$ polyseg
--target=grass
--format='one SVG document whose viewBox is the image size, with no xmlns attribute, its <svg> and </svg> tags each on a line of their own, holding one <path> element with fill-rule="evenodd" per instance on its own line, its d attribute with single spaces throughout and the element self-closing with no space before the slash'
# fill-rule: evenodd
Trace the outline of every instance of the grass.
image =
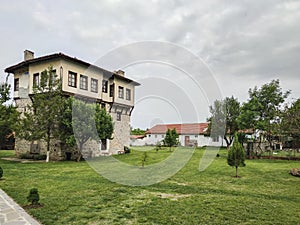
<svg viewBox="0 0 300 225">
<path fill-rule="evenodd" d="M 44 224 L 164 224 L 300 224 L 299 220 L 300 214 L 299 208 L 300 204 L 299 178 L 289 175 L 288 171 L 292 168 L 300 167 L 299 161 L 286 161 L 262 159 L 258 160 L 246 160 L 246 167 L 240 168 L 238 174 L 242 177 L 238 179 L 232 177 L 235 173 L 234 168 L 229 167 L 226 162 L 226 150 L 220 150 L 220 157 L 216 158 L 210 166 L 203 172 L 198 172 L 199 162 L 203 154 L 203 149 L 197 149 L 185 167 L 172 177 L 160 183 L 149 186 L 141 187 L 126 186 L 111 182 L 100 176 L 85 162 L 79 162 L 22 163 L 0 160 L 0 165 L 4 171 L 4 176 L 0 182 L 0 187 L 21 205 L 27 205 L 26 198 L 31 188 L 35 187 L 39 189 L 40 201 L 45 206 L 37 209 L 29 209 L 28 212 Z M 143 152 L 138 149 L 129 154 L 115 156 L 120 160 L 140 167 Z M 152 150 L 147 152 L 146 165 L 158 162 L 168 157 L 171 153 L 167 150 L 159 151 Z M 0 151 L 0 158 L 13 156 L 13 151 Z"/>
</svg>

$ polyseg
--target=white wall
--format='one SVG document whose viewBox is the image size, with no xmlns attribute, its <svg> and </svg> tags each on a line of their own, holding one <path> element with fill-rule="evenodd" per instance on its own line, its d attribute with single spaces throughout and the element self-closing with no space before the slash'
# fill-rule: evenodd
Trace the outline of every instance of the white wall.
<svg viewBox="0 0 300 225">
<path fill-rule="evenodd" d="M 190 137 L 190 141 L 196 140 L 198 145 L 198 147 L 207 146 L 222 146 L 223 141 L 221 136 L 217 142 L 214 142 L 212 138 L 208 136 L 200 135 L 191 134 L 187 134 L 185 135 L 179 135 L 179 141 L 182 147 L 183 146 L 185 145 L 185 136 L 189 136 Z M 137 146 L 152 145 L 156 145 L 156 144 L 164 139 L 164 134 L 147 134 L 147 136 L 142 139 L 135 140 L 131 140 L 130 144 L 132 145 L 130 146 Z"/>
</svg>

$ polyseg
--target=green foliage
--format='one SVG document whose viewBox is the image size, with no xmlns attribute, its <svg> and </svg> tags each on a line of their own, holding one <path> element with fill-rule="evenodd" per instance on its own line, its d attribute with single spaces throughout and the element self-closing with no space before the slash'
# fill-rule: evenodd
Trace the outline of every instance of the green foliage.
<svg viewBox="0 0 300 225">
<path fill-rule="evenodd" d="M 38 205 L 39 203 L 40 198 L 39 197 L 38 189 L 36 188 L 32 188 L 30 191 L 28 196 L 27 197 L 28 202 L 31 202 L 32 205 Z"/>
<path fill-rule="evenodd" d="M 46 158 L 47 156 L 43 154 L 36 154 L 38 155 L 24 153 L 22 154 L 21 154 L 19 158 L 22 159 L 26 159 L 41 160 L 46 160 Z"/>
<path fill-rule="evenodd" d="M 142 155 L 141 162 L 143 168 L 148 157 L 148 155 L 146 151 L 144 151 Z"/>
<path fill-rule="evenodd" d="M 286 107 L 283 113 L 282 123 L 281 125 L 282 129 L 285 134 L 294 138 L 295 139 L 299 139 L 300 137 L 300 98 L 298 99 L 292 103 L 290 107 L 286 106 Z"/>
<path fill-rule="evenodd" d="M 3 170 L 1 166 L 0 167 L 0 178 L 4 177 L 3 176 Z"/>
<path fill-rule="evenodd" d="M 11 86 L 10 85 L 6 83 L 2 83 L 1 85 L 0 83 L 0 148 L 4 148 L 5 147 L 5 143 L 9 142 L 9 138 L 13 137 L 13 131 L 16 131 L 18 123 L 20 113 L 17 111 L 16 107 L 10 104 L 4 104 L 11 99 L 10 98 L 10 90 Z"/>
<path fill-rule="evenodd" d="M 240 104 L 237 99 L 232 96 L 233 97 L 227 97 L 223 100 L 215 100 L 214 104 L 210 107 L 210 113 L 213 115 L 207 120 L 210 121 L 208 132 L 213 136 L 223 136 L 228 148 L 231 144 L 233 140 L 234 134 L 235 132 L 239 130 L 238 122 L 237 119 L 240 113 Z M 213 130 L 212 128 L 213 125 Z"/>
<path fill-rule="evenodd" d="M 10 100 L 10 93 L 11 85 L 7 83 L 7 79 L 6 78 L 6 82 L 0 84 L 0 103 L 1 105 L 6 102 Z"/>
<path fill-rule="evenodd" d="M 166 132 L 165 137 L 163 141 L 165 146 L 168 146 L 170 149 L 171 151 L 171 147 L 172 147 L 178 144 L 178 138 L 179 136 L 175 128 L 173 129 L 168 129 Z"/>
<path fill-rule="evenodd" d="M 1 159 L 3 157 L 14 157 L 14 151 L 0 151 L 0 163 L 5 170 L 5 180 L 1 180 L 1 188 L 20 205 L 26 205 L 26 198 L 28 194 L 28 187 L 36 187 L 41 191 L 40 195 L 43 206 L 37 210 L 29 209 L 30 214 L 43 224 L 72 224 L 76 225 L 89 224 L 222 224 L 278 224 L 293 225 L 299 223 L 299 203 L 300 199 L 299 186 L 299 178 L 288 174 L 291 168 L 299 168 L 299 162 L 290 160 L 274 160 L 264 159 L 247 161 L 247 170 L 242 171 L 243 179 L 228 179 L 228 175 L 233 169 L 226 164 L 227 150 L 223 149 L 219 151 L 220 157 L 215 159 L 209 167 L 203 172 L 198 171 L 199 161 L 205 150 L 197 148 L 191 159 L 182 170 L 168 179 L 155 185 L 140 187 L 126 186 L 109 181 L 105 177 L 101 176 L 90 167 L 89 163 L 83 161 L 79 163 L 62 161 L 47 164 L 39 163 L 18 163 Z M 148 156 L 145 166 L 162 161 L 173 153 L 166 151 L 159 151 L 157 154 L 153 147 L 132 147 L 132 153 L 113 156 L 121 161 L 140 168 L 142 152 L 147 151 Z"/>
<path fill-rule="evenodd" d="M 236 177 L 238 177 L 238 167 L 242 167 L 245 166 L 245 152 L 243 147 L 241 143 L 239 142 L 237 132 L 234 137 L 234 139 L 233 146 L 229 149 L 227 158 L 227 162 L 229 166 L 232 166 L 236 168 Z"/>
<path fill-rule="evenodd" d="M 63 112 L 63 117 L 62 121 L 61 128 L 64 132 L 60 136 L 61 140 L 69 146 L 73 146 L 78 142 L 80 152 L 82 152 L 84 144 L 90 139 L 98 140 L 98 139 L 102 140 L 111 139 L 113 132 L 113 126 L 112 117 L 108 114 L 104 108 L 102 109 L 99 104 L 94 104 L 86 102 L 82 100 L 73 98 L 69 98 L 66 102 Z M 81 157 L 80 153 L 76 161 L 80 161 Z"/>
<path fill-rule="evenodd" d="M 131 134 L 134 135 L 145 135 L 145 133 L 146 131 L 139 128 L 134 128 L 136 129 L 131 129 Z"/>
<path fill-rule="evenodd" d="M 207 131 L 211 136 L 216 137 L 221 136 L 223 137 L 226 131 L 226 107 L 223 101 L 219 100 L 215 100 L 212 106 L 209 107 L 210 113 L 212 114 L 210 118 L 208 118 L 209 126 Z"/>
<path fill-rule="evenodd" d="M 22 138 L 29 141 L 40 140 L 44 140 L 47 144 L 47 152 L 50 152 L 50 143 L 51 139 L 55 139 L 59 137 L 60 130 L 59 129 L 59 125 L 61 118 L 62 112 L 62 108 L 64 104 L 65 98 L 62 93 L 61 84 L 61 80 L 57 78 L 55 72 L 52 67 L 50 67 L 41 73 L 41 78 L 40 85 L 33 88 L 32 104 L 27 106 L 28 110 L 24 114 L 19 130 L 18 135 Z"/>
<path fill-rule="evenodd" d="M 290 93 L 290 91 L 282 92 L 279 80 L 273 80 L 269 83 L 265 84 L 259 89 L 255 86 L 254 89 L 249 89 L 249 98 L 248 102 L 244 103 L 241 110 L 241 114 L 238 119 L 242 129 L 258 129 L 264 132 L 265 137 L 269 142 L 271 147 L 272 144 L 271 141 L 272 135 L 276 134 L 278 131 L 280 120 L 281 113 L 280 109 L 282 104 Z"/>
<path fill-rule="evenodd" d="M 112 139 L 113 130 L 114 130 L 113 124 L 112 117 L 107 113 L 105 108 L 100 108 L 100 104 L 96 104 L 95 109 L 95 113 L 94 118 L 96 126 L 96 131 L 97 129 L 98 136 L 101 140 L 106 139 Z"/>
</svg>

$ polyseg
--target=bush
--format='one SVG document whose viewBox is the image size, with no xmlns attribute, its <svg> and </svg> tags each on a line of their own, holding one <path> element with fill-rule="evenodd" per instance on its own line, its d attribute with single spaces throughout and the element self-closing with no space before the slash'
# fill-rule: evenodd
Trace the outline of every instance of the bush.
<svg viewBox="0 0 300 225">
<path fill-rule="evenodd" d="M 36 188 L 32 188 L 30 191 L 28 197 L 27 195 L 27 199 L 30 203 L 31 202 L 32 205 L 38 205 L 39 203 L 39 198 L 38 189 Z"/>
<path fill-rule="evenodd" d="M 124 146 L 124 152 L 125 154 L 129 154 L 131 151 L 129 147 L 128 146 Z"/>
<path fill-rule="evenodd" d="M 3 170 L 1 166 L 0 168 L 0 178 L 2 178 L 3 174 Z"/>
<path fill-rule="evenodd" d="M 46 160 L 47 156 L 48 155 L 34 155 L 33 158 L 35 160 Z"/>
<path fill-rule="evenodd" d="M 22 153 L 24 154 L 21 154 L 19 158 L 22 159 L 26 159 L 41 160 L 46 160 L 47 155 L 46 157 L 46 155 L 41 155 L 39 154 L 35 155 L 26 153 Z"/>
</svg>

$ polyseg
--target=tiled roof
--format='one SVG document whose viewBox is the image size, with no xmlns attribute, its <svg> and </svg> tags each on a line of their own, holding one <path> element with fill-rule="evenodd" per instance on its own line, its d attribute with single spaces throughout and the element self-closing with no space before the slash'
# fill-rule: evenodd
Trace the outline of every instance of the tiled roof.
<svg viewBox="0 0 300 225">
<path fill-rule="evenodd" d="M 63 59 L 71 61 L 96 70 L 100 70 L 104 75 L 113 79 L 115 77 L 125 81 L 133 83 L 135 85 L 140 85 L 139 83 L 118 74 L 114 72 L 109 71 L 97 66 L 84 61 L 76 58 L 77 57 L 72 57 L 62 53 L 56 53 L 52 54 L 23 61 L 15 65 L 9 67 L 5 69 L 5 72 L 10 73 L 14 73 L 15 70 L 22 68 L 27 67 L 31 64 L 40 63 L 38 62 L 43 62 L 55 59 Z"/>
<path fill-rule="evenodd" d="M 146 131 L 146 134 L 165 134 L 168 129 L 173 129 L 175 128 L 178 134 L 204 134 L 206 131 L 208 127 L 208 123 L 192 123 L 190 124 L 160 124 L 156 125 L 150 129 Z"/>
<path fill-rule="evenodd" d="M 145 136 L 146 135 L 130 135 L 130 139 L 143 139 Z"/>
</svg>

